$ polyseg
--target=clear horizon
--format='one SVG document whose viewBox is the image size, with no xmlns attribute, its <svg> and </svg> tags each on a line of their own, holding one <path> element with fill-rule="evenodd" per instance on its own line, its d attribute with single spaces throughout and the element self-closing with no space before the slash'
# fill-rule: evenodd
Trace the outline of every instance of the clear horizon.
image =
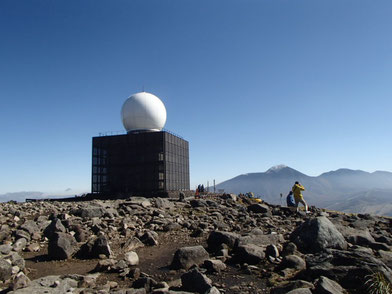
<svg viewBox="0 0 392 294">
<path fill-rule="evenodd" d="M 371 1 L 274 1 L 254 0 L 238 1 L 226 0 L 189 2 L 180 0 L 163 1 L 145 0 L 107 2 L 98 0 L 55 2 L 40 0 L 33 2 L 0 1 L 0 33 L 2 40 L 0 59 L 0 121 L 2 138 L 0 146 L 0 194 L 24 191 L 38 191 L 48 193 L 56 191 L 91 191 L 91 138 L 105 132 L 124 130 L 119 116 L 122 104 L 132 94 L 144 90 L 159 96 L 167 108 L 167 122 L 165 128 L 180 135 L 190 143 L 191 190 L 198 184 L 219 183 L 241 174 L 266 171 L 272 166 L 282 163 L 312 177 L 341 167 L 372 172 L 377 170 L 391 171 L 392 161 L 392 99 L 392 40 L 389 36 L 392 28 L 392 2 L 384 0 L 375 3 Z"/>
</svg>

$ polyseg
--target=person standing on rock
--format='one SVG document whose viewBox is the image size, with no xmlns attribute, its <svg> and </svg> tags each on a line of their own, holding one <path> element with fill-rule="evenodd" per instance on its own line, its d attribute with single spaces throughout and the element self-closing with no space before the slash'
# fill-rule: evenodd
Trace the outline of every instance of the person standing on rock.
<svg viewBox="0 0 392 294">
<path fill-rule="evenodd" d="M 299 209 L 298 207 L 299 203 L 301 203 L 303 204 L 305 208 L 305 212 L 308 213 L 308 206 L 303 197 L 302 193 L 305 189 L 297 180 L 292 188 L 293 195 L 294 193 L 295 204 L 297 208 L 297 213 Z"/>
</svg>

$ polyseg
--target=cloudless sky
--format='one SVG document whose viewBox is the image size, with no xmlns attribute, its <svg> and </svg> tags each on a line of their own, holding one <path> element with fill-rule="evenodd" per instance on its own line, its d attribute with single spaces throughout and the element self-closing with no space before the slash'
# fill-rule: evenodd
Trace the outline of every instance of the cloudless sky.
<svg viewBox="0 0 392 294">
<path fill-rule="evenodd" d="M 91 138 L 102 132 L 123 130 L 120 115 L 121 106 L 130 95 L 143 89 L 156 95 L 165 103 L 168 116 L 166 128 L 184 137 L 190 144 L 191 187 L 215 179 L 218 183 L 243 173 L 264 171 L 276 164 L 285 164 L 309 175 L 315 175 L 342 167 L 369 171 L 392 170 L 392 2 L 388 0 L 371 1 L 351 0 L 316 1 L 312 0 L 197 0 L 120 0 L 112 1 L 90 0 L 29 1 L 1 0 L 0 8 L 0 193 L 26 191 L 60 192 L 70 188 L 71 193 L 89 192 L 91 180 Z"/>
</svg>

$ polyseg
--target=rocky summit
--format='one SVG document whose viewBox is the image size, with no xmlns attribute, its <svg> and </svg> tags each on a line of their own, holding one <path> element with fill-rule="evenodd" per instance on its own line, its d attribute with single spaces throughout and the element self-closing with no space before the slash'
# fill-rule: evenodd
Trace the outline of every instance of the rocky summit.
<svg viewBox="0 0 392 294">
<path fill-rule="evenodd" d="M 391 219 L 384 217 L 328 211 L 312 207 L 311 214 L 297 213 L 286 207 L 257 202 L 253 199 L 226 194 L 207 196 L 201 199 L 188 198 L 172 199 L 132 197 L 128 199 L 82 202 L 54 202 L 44 201 L 20 203 L 10 202 L 0 204 L 0 293 L 115 293 L 119 294 L 170 293 L 276 293 L 368 293 L 372 290 L 391 287 L 392 281 L 392 240 Z"/>
</svg>

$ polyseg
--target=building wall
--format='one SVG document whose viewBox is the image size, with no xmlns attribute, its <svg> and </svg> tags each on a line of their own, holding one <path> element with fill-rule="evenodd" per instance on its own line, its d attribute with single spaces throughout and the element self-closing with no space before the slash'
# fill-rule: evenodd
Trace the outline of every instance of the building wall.
<svg viewBox="0 0 392 294">
<path fill-rule="evenodd" d="M 93 144 L 92 167 L 92 193 L 113 194 L 118 194 L 122 193 L 144 195 L 153 195 L 174 190 L 189 190 L 189 146 L 188 142 L 174 135 L 167 132 L 144 132 L 146 133 L 130 134 L 114 136 L 93 137 Z"/>
</svg>

